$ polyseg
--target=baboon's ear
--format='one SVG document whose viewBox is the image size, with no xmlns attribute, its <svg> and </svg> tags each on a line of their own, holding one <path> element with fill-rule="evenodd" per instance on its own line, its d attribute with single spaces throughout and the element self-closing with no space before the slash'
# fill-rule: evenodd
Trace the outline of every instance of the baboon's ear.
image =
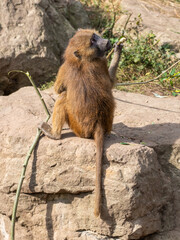
<svg viewBox="0 0 180 240">
<path fill-rule="evenodd" d="M 78 51 L 75 51 L 74 54 L 78 59 L 81 59 L 81 56 Z"/>
</svg>

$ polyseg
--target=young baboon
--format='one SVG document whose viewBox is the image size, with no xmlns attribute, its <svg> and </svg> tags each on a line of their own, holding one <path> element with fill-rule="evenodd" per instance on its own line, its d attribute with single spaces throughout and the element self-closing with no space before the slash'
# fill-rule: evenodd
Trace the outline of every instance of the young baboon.
<svg viewBox="0 0 180 240">
<path fill-rule="evenodd" d="M 45 135 L 53 139 L 61 139 L 61 131 L 64 124 L 66 122 L 76 135 L 83 138 L 94 138 L 97 147 L 96 160 L 96 174 L 95 197 L 95 208 L 94 213 L 97 217 L 100 213 L 101 193 L 101 174 L 103 150 L 104 134 L 111 132 L 115 105 L 112 93 L 112 89 L 119 60 L 122 46 L 115 46 L 114 56 L 108 70 L 106 59 L 104 55 L 111 47 L 109 40 L 101 38 L 96 31 L 88 29 L 79 29 L 76 33 L 70 40 L 64 55 L 64 64 L 60 67 L 54 87 L 59 96 L 54 107 L 52 119 L 52 129 L 47 123 L 43 123 L 40 128 Z"/>
</svg>

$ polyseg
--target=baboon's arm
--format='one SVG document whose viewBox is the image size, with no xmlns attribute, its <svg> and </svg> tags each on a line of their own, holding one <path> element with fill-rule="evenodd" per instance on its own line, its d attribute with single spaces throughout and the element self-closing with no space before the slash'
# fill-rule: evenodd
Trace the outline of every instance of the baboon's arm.
<svg viewBox="0 0 180 240">
<path fill-rule="evenodd" d="M 55 92 L 59 94 L 63 92 L 64 91 L 66 91 L 66 87 L 65 78 L 63 72 L 64 74 L 63 68 L 64 66 L 62 65 L 59 70 L 57 75 L 56 80 L 54 84 L 54 88 Z"/>
<path fill-rule="evenodd" d="M 116 74 L 117 70 L 121 55 L 123 46 L 123 44 L 118 44 L 120 45 L 116 45 L 114 49 L 114 54 L 112 59 L 110 65 L 109 69 L 108 69 L 110 77 L 112 83 L 112 87 L 114 85 L 116 78 Z"/>
</svg>

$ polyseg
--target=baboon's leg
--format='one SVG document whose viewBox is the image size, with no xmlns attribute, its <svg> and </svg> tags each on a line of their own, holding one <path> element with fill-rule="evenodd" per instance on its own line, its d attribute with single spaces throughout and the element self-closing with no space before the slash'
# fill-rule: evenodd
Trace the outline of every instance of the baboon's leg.
<svg viewBox="0 0 180 240">
<path fill-rule="evenodd" d="M 51 126 L 47 123 L 42 123 L 40 127 L 39 127 L 44 134 L 48 137 L 52 139 L 53 139 L 57 140 L 61 138 L 61 131 L 66 119 L 66 112 L 65 108 L 66 102 L 66 94 L 65 92 L 61 94 L 56 101 L 54 106 L 52 118 L 52 129 Z"/>
<path fill-rule="evenodd" d="M 63 92 L 58 99 L 57 99 L 55 104 L 54 107 L 52 118 L 52 132 L 53 136 L 61 137 L 61 134 L 62 128 L 65 122 L 66 118 L 66 92 Z"/>
<path fill-rule="evenodd" d="M 114 50 L 114 54 L 112 59 L 110 65 L 109 69 L 108 69 L 110 77 L 112 84 L 113 85 L 114 85 L 116 78 L 116 74 L 117 70 L 121 55 L 123 46 L 123 44 L 119 44 L 121 45 L 116 45 Z"/>
</svg>

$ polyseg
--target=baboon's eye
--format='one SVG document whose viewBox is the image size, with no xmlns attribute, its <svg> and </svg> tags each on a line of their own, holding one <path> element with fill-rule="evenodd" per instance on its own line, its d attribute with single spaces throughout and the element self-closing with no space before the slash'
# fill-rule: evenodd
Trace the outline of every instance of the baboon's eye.
<svg viewBox="0 0 180 240">
<path fill-rule="evenodd" d="M 100 38 L 97 34 L 94 33 L 91 38 L 91 46 L 92 46 L 96 47 L 97 43 Z"/>
<path fill-rule="evenodd" d="M 96 35 L 94 33 L 91 38 L 91 44 L 98 42 L 97 41 Z"/>
</svg>

